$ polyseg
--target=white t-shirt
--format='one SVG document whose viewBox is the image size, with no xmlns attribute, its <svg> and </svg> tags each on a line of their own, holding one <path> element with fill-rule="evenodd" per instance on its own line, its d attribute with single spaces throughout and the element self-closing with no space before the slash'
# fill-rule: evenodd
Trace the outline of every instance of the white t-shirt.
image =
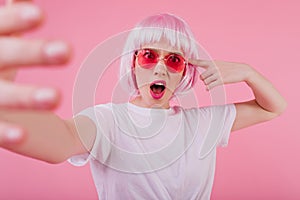
<svg viewBox="0 0 300 200">
<path fill-rule="evenodd" d="M 120 104 L 114 104 L 110 103 L 89 108 L 79 113 L 92 119 L 97 127 L 97 136 L 90 154 L 74 156 L 68 160 L 78 167 L 90 161 L 91 170 L 99 198 L 103 200 L 120 199 L 153 199 L 166 200 L 198 199 L 205 200 L 210 198 L 214 177 L 216 157 L 216 147 L 227 145 L 230 133 L 236 112 L 234 104 L 187 109 L 176 106 L 169 109 L 154 109 L 138 107 L 130 103 Z"/>
</svg>

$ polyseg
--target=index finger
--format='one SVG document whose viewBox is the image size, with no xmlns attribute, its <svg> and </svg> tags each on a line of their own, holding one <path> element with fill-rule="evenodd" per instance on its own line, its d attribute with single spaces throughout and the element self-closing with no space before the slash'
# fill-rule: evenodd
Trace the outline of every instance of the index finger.
<svg viewBox="0 0 300 200">
<path fill-rule="evenodd" d="M 196 67 L 203 68 L 203 69 L 207 69 L 210 65 L 211 62 L 207 60 L 193 59 L 188 59 L 188 63 Z"/>
<path fill-rule="evenodd" d="M 5 5 L 7 6 L 1 6 L 0 9 L 0 34 L 3 35 L 9 36 L 19 34 L 22 32 L 30 30 L 37 27 L 43 22 L 44 18 L 44 14 L 42 10 L 40 7 L 32 3 L 26 2 L 25 1 L 22 3 L 12 3 L 10 2 Z"/>
</svg>

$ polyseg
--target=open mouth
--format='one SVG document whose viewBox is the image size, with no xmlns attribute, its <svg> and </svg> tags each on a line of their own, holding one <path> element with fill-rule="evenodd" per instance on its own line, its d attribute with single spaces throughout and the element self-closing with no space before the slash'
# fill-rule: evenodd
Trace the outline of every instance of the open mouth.
<svg viewBox="0 0 300 200">
<path fill-rule="evenodd" d="M 160 99 L 164 94 L 166 87 L 166 82 L 164 81 L 156 81 L 152 83 L 151 82 L 150 88 L 150 92 L 153 98 L 156 99 Z"/>
</svg>

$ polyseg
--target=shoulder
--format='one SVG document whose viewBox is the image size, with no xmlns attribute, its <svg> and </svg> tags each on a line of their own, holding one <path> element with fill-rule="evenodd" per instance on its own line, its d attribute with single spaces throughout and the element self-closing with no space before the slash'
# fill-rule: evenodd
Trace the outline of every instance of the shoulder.
<svg viewBox="0 0 300 200">
<path fill-rule="evenodd" d="M 101 124 L 113 122 L 116 115 L 120 113 L 123 109 L 125 104 L 118 104 L 108 103 L 106 104 L 100 104 L 92 106 L 89 107 L 82 110 L 76 114 L 75 113 L 74 118 L 82 117 L 86 117 L 90 119 L 95 123 L 97 123 L 101 122 Z"/>
</svg>

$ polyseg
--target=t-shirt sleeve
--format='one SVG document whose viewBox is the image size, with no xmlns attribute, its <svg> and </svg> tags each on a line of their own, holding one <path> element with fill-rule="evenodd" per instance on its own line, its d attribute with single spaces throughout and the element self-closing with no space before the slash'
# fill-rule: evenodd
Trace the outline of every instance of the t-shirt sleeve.
<svg viewBox="0 0 300 200">
<path fill-rule="evenodd" d="M 200 158 L 204 157 L 210 153 L 214 148 L 219 147 L 226 147 L 228 144 L 232 126 L 236 116 L 236 110 L 234 104 L 229 104 L 223 105 L 204 107 L 199 109 L 200 113 L 200 127 L 199 125 L 201 137 L 200 150 Z"/>
<path fill-rule="evenodd" d="M 105 140 L 105 133 L 109 132 L 106 130 L 108 126 L 107 119 L 101 111 L 102 110 L 95 107 L 91 107 L 82 111 L 75 115 L 75 117 L 80 116 L 85 116 L 92 120 L 94 123 L 96 127 L 97 131 L 95 140 L 92 148 L 90 152 L 88 153 L 73 156 L 68 159 L 68 162 L 75 166 L 81 166 L 85 165 L 88 161 L 92 159 L 101 161 L 106 159 L 108 156 L 110 149 L 110 145 L 107 145 L 107 142 L 102 142 L 107 140 Z"/>
<path fill-rule="evenodd" d="M 236 111 L 235 106 L 234 104 L 228 104 L 230 105 L 220 106 L 219 105 L 220 113 L 222 113 L 222 119 L 223 119 L 220 123 L 220 124 L 222 127 L 217 145 L 217 146 L 226 147 L 228 144 L 231 131 L 236 115 Z"/>
</svg>

